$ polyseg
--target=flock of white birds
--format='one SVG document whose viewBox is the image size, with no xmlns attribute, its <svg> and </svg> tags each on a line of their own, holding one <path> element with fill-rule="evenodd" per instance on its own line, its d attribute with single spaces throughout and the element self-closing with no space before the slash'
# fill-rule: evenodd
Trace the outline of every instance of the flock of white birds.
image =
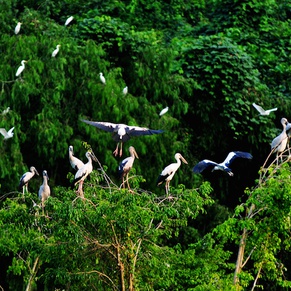
<svg viewBox="0 0 291 291">
<path fill-rule="evenodd" d="M 109 132 L 113 133 L 113 139 L 117 142 L 117 146 L 113 154 L 122 156 L 122 144 L 127 141 L 133 136 L 160 134 L 164 130 L 155 130 L 147 128 L 135 126 L 130 126 L 123 124 L 116 124 L 108 122 L 101 122 L 82 120 L 83 122 Z M 73 146 L 69 145 L 69 161 L 72 167 L 76 171 L 72 187 L 73 188 L 79 183 L 77 193 L 84 198 L 83 187 L 84 180 L 89 176 L 93 169 L 92 162 L 98 160 L 92 151 L 87 151 L 86 155 L 88 162 L 84 163 L 79 159 L 74 156 Z M 218 163 L 205 159 L 199 162 L 193 169 L 193 173 L 200 173 L 206 169 L 219 170 L 225 171 L 229 176 L 233 176 L 233 172 L 229 167 L 235 158 L 253 159 L 250 153 L 238 151 L 231 151 L 223 162 Z M 157 180 L 157 187 L 165 182 L 165 187 L 166 195 L 169 196 L 169 184 L 182 162 L 188 164 L 187 160 L 179 153 L 175 153 L 176 162 L 165 167 L 160 174 Z M 131 191 L 128 179 L 128 175 L 133 165 L 135 158 L 139 158 L 134 147 L 130 146 L 129 149 L 130 156 L 122 160 L 118 167 L 118 171 L 122 180 L 121 187 L 125 188 L 126 183 L 129 191 Z M 281 121 L 283 128 L 283 132 L 272 141 L 271 148 L 278 155 L 283 152 L 286 148 L 291 129 L 291 125 L 286 118 L 282 118 Z M 50 195 L 50 188 L 48 184 L 49 178 L 46 169 L 43 172 L 43 184 L 40 186 L 38 194 L 43 208 L 44 202 Z M 23 192 L 28 191 L 28 183 L 34 176 L 39 174 L 35 167 L 31 167 L 29 172 L 24 173 L 20 178 L 19 187 Z M 272 112 L 277 110 L 277 108 L 266 110 L 257 104 L 253 103 L 254 108 L 263 116 L 267 116 Z M 4 128 L 0 128 L 0 132 L 6 140 L 13 137 L 14 126 L 8 131 Z M 25 67 L 26 60 L 22 60 L 20 65 L 15 74 L 19 78 Z M 51 57 L 56 57 L 62 45 L 58 44 L 52 53 Z M 19 34 L 22 22 L 18 22 L 14 30 L 15 34 Z M 99 73 L 101 83 L 106 85 L 106 80 L 102 72 Z M 166 114 L 170 108 L 166 107 L 160 111 L 159 116 Z M 122 89 L 123 96 L 128 94 L 128 85 Z M 73 16 L 70 16 L 65 23 L 65 27 L 73 20 Z M 9 112 L 10 106 L 2 112 L 3 116 Z"/>
</svg>

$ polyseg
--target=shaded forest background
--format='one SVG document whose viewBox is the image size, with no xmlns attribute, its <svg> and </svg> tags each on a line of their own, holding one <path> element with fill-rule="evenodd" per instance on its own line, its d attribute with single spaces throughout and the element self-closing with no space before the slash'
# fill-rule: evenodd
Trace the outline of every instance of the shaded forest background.
<svg viewBox="0 0 291 291">
<path fill-rule="evenodd" d="M 0 3 L 0 48 L 2 59 L 0 66 L 0 113 L 10 106 L 10 112 L 0 115 L 0 127 L 15 128 L 13 138 L 0 142 L 0 189 L 1 197 L 0 224 L 1 286 L 6 290 L 142 290 L 247 290 L 261 287 L 265 290 L 287 290 L 291 287 L 289 264 L 290 194 L 288 162 L 276 171 L 271 165 L 267 176 L 259 172 L 270 152 L 270 142 L 282 131 L 280 118 L 289 118 L 291 70 L 290 57 L 291 26 L 291 1 L 178 1 L 7 1 Z M 165 130 L 164 134 L 134 138 L 124 145 L 124 158 L 130 145 L 134 146 L 140 158 L 135 161 L 131 182 L 136 194 L 119 189 L 118 164 L 122 160 L 111 155 L 116 145 L 110 134 L 81 122 L 82 118 L 97 121 L 108 121 Z M 73 145 L 76 156 L 85 161 L 86 144 L 90 145 L 102 166 L 94 164 L 94 173 L 85 186 L 86 202 L 80 200 L 69 187 L 73 174 L 68 159 L 68 146 Z M 47 170 L 52 193 L 44 212 L 32 206 L 42 178 L 32 178 L 25 201 L 17 189 L 20 176 L 34 165 L 38 171 Z M 219 171 L 195 176 L 191 168 L 204 157 L 220 163 L 231 150 L 248 151 L 254 159 L 236 161 L 232 166 L 234 178 Z M 173 162 L 175 152 L 180 152 L 189 163 L 180 167 L 171 183 L 174 201 L 164 199 L 164 188 L 156 188 L 157 177 L 165 166 Z M 262 117 L 252 106 L 253 101 L 267 109 L 277 107 L 277 111 Z M 242 238 L 247 241 L 243 263 L 239 267 L 237 253 Z M 22 59 L 28 61 L 20 78 L 14 77 Z M 58 44 L 62 45 L 58 55 L 52 59 L 52 52 Z M 22 23 L 19 34 L 13 34 L 18 20 Z M 167 105 L 170 110 L 160 118 L 159 113 Z M 105 75 L 106 85 L 100 83 L 99 72 Z M 67 26 L 63 25 L 71 14 L 75 19 Z M 121 90 L 127 85 L 129 92 L 125 97 Z"/>
</svg>

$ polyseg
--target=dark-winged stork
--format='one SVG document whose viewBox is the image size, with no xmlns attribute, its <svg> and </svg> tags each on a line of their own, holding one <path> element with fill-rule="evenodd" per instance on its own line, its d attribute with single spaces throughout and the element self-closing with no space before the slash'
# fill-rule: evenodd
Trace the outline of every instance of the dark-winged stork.
<svg viewBox="0 0 291 291">
<path fill-rule="evenodd" d="M 10 128 L 12 129 L 9 129 L 8 133 L 5 128 L 0 128 L 0 133 L 4 136 L 4 140 L 8 139 L 13 137 L 14 133 L 13 134 L 14 127 Z"/>
<path fill-rule="evenodd" d="M 32 179 L 35 174 L 38 175 L 39 175 L 39 174 L 35 167 L 31 166 L 33 167 L 30 167 L 30 172 L 28 172 L 24 173 L 20 179 L 20 182 L 18 188 L 20 191 L 22 187 L 23 193 L 24 195 L 25 188 L 27 193 L 28 191 L 28 184 L 31 179 Z"/>
<path fill-rule="evenodd" d="M 161 185 L 164 181 L 165 183 L 165 188 L 166 194 L 168 197 L 169 190 L 169 186 L 170 182 L 181 164 L 181 161 L 183 161 L 183 163 L 188 164 L 188 163 L 185 159 L 180 153 L 176 153 L 175 156 L 174 156 L 177 162 L 175 163 L 173 163 L 164 168 L 157 180 L 157 186 Z"/>
<path fill-rule="evenodd" d="M 86 154 L 86 156 L 88 160 L 88 162 L 76 172 L 74 180 L 72 186 L 73 187 L 77 185 L 79 182 L 79 186 L 77 191 L 81 197 L 84 197 L 83 192 L 83 185 L 84 181 L 87 177 L 93 170 L 92 160 L 97 161 L 97 159 L 92 151 L 87 151 Z"/>
<path fill-rule="evenodd" d="M 274 138 L 271 144 L 271 149 L 273 153 L 276 153 L 277 163 L 278 165 L 278 157 L 286 148 L 288 141 L 288 136 L 286 130 L 287 124 L 288 126 L 288 133 L 289 131 L 289 127 L 290 127 L 287 119 L 282 117 L 281 122 L 283 129 L 281 133 L 281 134 Z M 282 160 L 282 155 L 281 157 L 281 162 Z"/>
<path fill-rule="evenodd" d="M 16 73 L 16 77 L 18 77 L 22 72 L 25 68 L 25 64 L 27 61 L 26 60 L 22 60 L 21 62 L 21 66 L 19 66 Z"/>
<path fill-rule="evenodd" d="M 50 185 L 49 187 L 48 182 L 49 178 L 46 170 L 44 170 L 43 173 L 43 183 L 40 187 L 39 189 L 38 196 L 41 202 L 42 207 L 44 208 L 44 203 L 48 198 L 49 197 L 51 192 L 50 189 Z"/>
<path fill-rule="evenodd" d="M 128 189 L 130 189 L 128 178 L 129 173 L 133 165 L 135 158 L 139 158 L 133 146 L 130 146 L 129 149 L 130 157 L 125 158 L 119 165 L 118 170 L 119 174 L 122 179 L 122 185 L 124 189 L 125 187 L 125 181 L 124 179 L 126 175 L 126 180 Z"/>
<path fill-rule="evenodd" d="M 79 159 L 74 156 L 73 146 L 71 144 L 69 147 L 69 160 L 70 164 L 74 170 L 78 171 L 78 170 L 84 166 L 84 163 Z"/>
<path fill-rule="evenodd" d="M 163 130 L 152 130 L 152 129 L 135 126 L 129 126 L 125 124 L 116 124 L 108 122 L 98 122 L 85 120 L 81 120 L 84 122 L 88 124 L 92 125 L 108 132 L 112 132 L 112 136 L 113 140 L 117 142 L 117 146 L 113 153 L 116 157 L 118 154 L 119 142 L 120 144 L 120 148 L 119 155 L 122 156 L 122 144 L 127 141 L 133 136 L 148 135 L 158 134 L 163 132 Z"/>
<path fill-rule="evenodd" d="M 194 166 L 193 171 L 195 173 L 200 173 L 207 168 L 211 168 L 213 170 L 211 171 L 217 170 L 221 170 L 227 172 L 229 176 L 233 176 L 234 175 L 232 171 L 229 167 L 232 162 L 237 158 L 241 158 L 252 159 L 252 155 L 251 154 L 247 152 L 237 151 L 231 151 L 227 156 L 225 160 L 221 163 L 217 163 L 206 159 L 201 161 L 196 165 Z"/>
<path fill-rule="evenodd" d="M 260 114 L 261 115 L 266 116 L 270 114 L 272 112 L 277 110 L 277 108 L 274 108 L 266 110 L 264 109 L 260 106 L 254 103 L 252 104 Z"/>
</svg>

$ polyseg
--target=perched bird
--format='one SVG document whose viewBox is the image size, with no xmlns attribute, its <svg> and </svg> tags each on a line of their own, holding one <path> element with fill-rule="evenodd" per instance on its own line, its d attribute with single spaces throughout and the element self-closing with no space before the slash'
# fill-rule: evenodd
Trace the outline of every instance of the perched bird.
<svg viewBox="0 0 291 291">
<path fill-rule="evenodd" d="M 31 179 L 32 179 L 35 174 L 39 175 L 39 174 L 35 167 L 31 166 L 33 167 L 30 167 L 30 172 L 28 172 L 24 173 L 20 179 L 20 182 L 18 187 L 19 191 L 22 187 L 23 193 L 24 195 L 24 192 L 25 188 L 27 193 L 28 191 L 28 184 Z"/>
<path fill-rule="evenodd" d="M 106 81 L 104 75 L 103 77 L 103 73 L 100 73 L 100 81 L 104 84 L 106 84 Z"/>
<path fill-rule="evenodd" d="M 195 173 L 200 173 L 207 168 L 212 168 L 212 171 L 217 170 L 221 170 L 227 172 L 229 176 L 233 176 L 234 175 L 232 171 L 229 167 L 232 162 L 237 158 L 241 158 L 252 159 L 252 155 L 250 153 L 246 152 L 236 151 L 231 151 L 227 156 L 225 160 L 221 163 L 217 163 L 206 159 L 201 161 L 196 165 L 194 166 L 193 171 Z"/>
<path fill-rule="evenodd" d="M 126 175 L 126 180 L 128 189 L 130 189 L 128 178 L 129 173 L 133 165 L 135 158 L 139 158 L 133 146 L 131 146 L 129 147 L 130 157 L 125 158 L 119 165 L 118 170 L 119 174 L 122 179 L 122 185 L 124 189 L 125 187 L 125 183 L 124 178 Z"/>
<path fill-rule="evenodd" d="M 128 92 L 128 86 L 127 86 L 123 88 L 123 93 L 125 96 Z"/>
<path fill-rule="evenodd" d="M 261 115 L 265 116 L 269 115 L 272 111 L 276 111 L 277 109 L 278 108 L 268 109 L 270 110 L 265 110 L 260 106 L 254 103 L 252 105 L 254 106 Z"/>
<path fill-rule="evenodd" d="M 21 26 L 22 23 L 20 22 L 18 22 L 16 26 L 14 31 L 16 35 L 20 32 Z"/>
<path fill-rule="evenodd" d="M 164 109 L 163 108 L 159 114 L 159 116 L 161 116 L 168 112 L 168 109 L 170 108 L 166 107 Z"/>
<path fill-rule="evenodd" d="M 281 134 L 274 138 L 271 144 L 271 149 L 273 153 L 276 153 L 277 161 L 278 164 L 278 158 L 279 154 L 283 152 L 286 148 L 288 140 L 288 136 L 286 130 L 288 124 L 288 133 L 289 131 L 290 126 L 287 119 L 286 118 L 282 118 L 281 121 L 281 123 L 283 127 Z M 281 162 L 282 160 L 282 155 L 281 157 Z"/>
<path fill-rule="evenodd" d="M 8 107 L 2 111 L 2 115 L 6 115 L 10 110 L 10 107 Z"/>
<path fill-rule="evenodd" d="M 6 129 L 2 128 L 0 128 L 0 133 L 4 136 L 4 140 L 8 139 L 13 137 L 14 133 L 13 134 L 14 127 L 12 127 L 7 133 Z"/>
<path fill-rule="evenodd" d="M 56 47 L 56 48 L 52 53 L 52 57 L 54 57 L 58 54 L 59 50 L 59 49 L 61 45 L 58 44 Z"/>
<path fill-rule="evenodd" d="M 65 23 L 65 26 L 68 26 L 69 24 L 74 18 L 75 17 L 71 16 L 68 18 L 67 19 Z"/>
<path fill-rule="evenodd" d="M 71 144 L 69 147 L 69 161 L 73 169 L 77 171 L 84 166 L 84 163 L 79 159 L 74 156 L 73 146 Z"/>
<path fill-rule="evenodd" d="M 46 170 L 44 170 L 43 173 L 43 183 L 40 187 L 39 189 L 38 196 L 41 202 L 42 206 L 43 207 L 44 207 L 44 203 L 48 198 L 50 195 L 50 185 L 49 187 L 48 182 L 49 178 Z"/>
<path fill-rule="evenodd" d="M 169 186 L 170 182 L 181 164 L 181 161 L 183 161 L 183 163 L 188 164 L 188 163 L 183 157 L 180 153 L 176 153 L 175 156 L 174 156 L 177 162 L 175 163 L 173 163 L 164 168 L 157 180 L 157 186 L 161 185 L 164 181 L 165 183 L 165 187 L 166 195 L 168 195 L 169 191 Z"/>
<path fill-rule="evenodd" d="M 97 161 L 97 159 L 94 154 L 93 152 L 87 151 L 86 154 L 88 161 L 84 166 L 79 169 L 75 175 L 75 177 L 72 186 L 73 187 L 77 185 L 79 182 L 79 187 L 77 191 L 80 195 L 80 196 L 84 197 L 83 192 L 83 183 L 87 176 L 93 171 L 92 160 Z"/>
<path fill-rule="evenodd" d="M 22 72 L 25 68 L 25 64 L 27 61 L 26 60 L 22 60 L 21 62 L 21 66 L 19 66 L 16 73 L 16 77 L 18 77 Z"/>
<path fill-rule="evenodd" d="M 127 141 L 133 136 L 148 135 L 158 134 L 163 132 L 163 130 L 153 130 L 148 128 L 144 128 L 136 126 L 129 126 L 125 124 L 116 124 L 108 122 L 98 122 L 85 120 L 81 120 L 84 122 L 90 125 L 92 125 L 101 129 L 108 132 L 112 132 L 112 136 L 113 140 L 117 142 L 117 146 L 113 153 L 116 157 L 118 154 L 119 142 L 120 144 L 120 149 L 119 153 L 121 157 L 122 155 L 122 144 Z"/>
</svg>

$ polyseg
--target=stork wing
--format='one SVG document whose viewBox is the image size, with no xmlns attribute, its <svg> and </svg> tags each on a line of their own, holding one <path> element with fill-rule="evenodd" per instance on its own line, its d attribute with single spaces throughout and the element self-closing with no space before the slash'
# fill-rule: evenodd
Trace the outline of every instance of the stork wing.
<svg viewBox="0 0 291 291">
<path fill-rule="evenodd" d="M 101 129 L 108 132 L 114 132 L 114 131 L 118 125 L 113 123 L 107 122 L 99 122 L 84 120 L 80 120 L 90 125 L 92 125 Z"/>
<path fill-rule="evenodd" d="M 269 113 L 273 111 L 275 111 L 279 108 L 273 108 L 265 111 L 268 113 Z"/>
<path fill-rule="evenodd" d="M 193 171 L 195 173 L 200 173 L 207 168 L 213 168 L 217 165 L 218 165 L 217 163 L 210 160 L 205 159 L 205 160 L 200 161 L 199 163 L 194 166 Z"/>
<path fill-rule="evenodd" d="M 12 133 L 14 129 L 14 127 L 13 127 L 8 131 L 8 135 L 12 134 Z"/>
<path fill-rule="evenodd" d="M 4 128 L 0 128 L 0 133 L 5 137 L 6 137 L 8 133 L 7 132 Z"/>
<path fill-rule="evenodd" d="M 252 105 L 256 108 L 259 113 L 263 115 L 266 114 L 266 111 L 260 106 L 254 103 Z"/>
<path fill-rule="evenodd" d="M 126 128 L 126 132 L 131 136 L 149 135 L 157 134 L 165 132 L 162 130 L 154 130 L 147 128 L 140 127 L 134 126 L 127 126 Z"/>
<path fill-rule="evenodd" d="M 251 154 L 247 152 L 237 151 L 233 151 L 231 152 L 230 152 L 223 163 L 227 168 L 232 163 L 234 159 L 238 158 L 242 158 L 251 159 L 253 158 Z"/>
</svg>

